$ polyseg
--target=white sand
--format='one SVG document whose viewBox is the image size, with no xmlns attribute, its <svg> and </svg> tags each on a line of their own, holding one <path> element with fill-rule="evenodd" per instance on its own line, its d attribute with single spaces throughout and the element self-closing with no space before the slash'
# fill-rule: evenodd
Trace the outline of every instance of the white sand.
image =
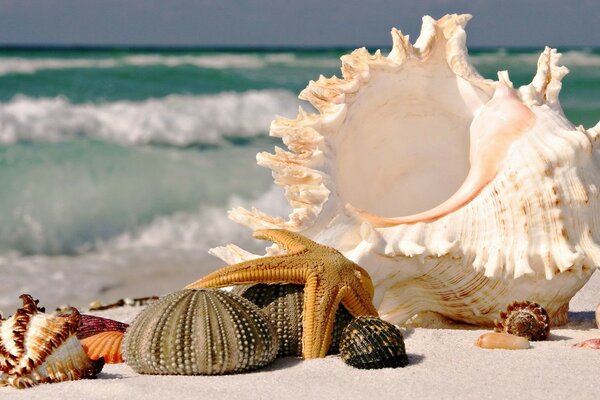
<svg viewBox="0 0 600 400">
<path fill-rule="evenodd" d="M 573 348 L 573 344 L 588 338 L 600 338 L 600 329 L 596 329 L 593 312 L 600 299 L 600 273 L 596 273 L 585 287 L 571 302 L 571 321 L 567 326 L 554 329 L 549 341 L 532 343 L 532 349 L 516 351 L 479 349 L 472 344 L 484 330 L 416 329 L 408 331 L 404 337 L 411 364 L 404 369 L 359 370 L 346 366 L 337 355 L 318 360 L 304 361 L 293 358 L 279 359 L 267 368 L 255 372 L 236 375 L 210 377 L 198 376 L 145 376 L 136 374 L 125 364 L 107 365 L 97 379 L 46 385 L 20 391 L 12 388 L 0 388 L 0 400 L 23 399 L 33 400 L 42 399 L 129 399 L 309 399 L 316 398 L 339 399 L 552 399 L 600 399 L 600 350 Z M 120 308 L 102 314 L 126 321 L 131 319 L 140 308 Z"/>
</svg>

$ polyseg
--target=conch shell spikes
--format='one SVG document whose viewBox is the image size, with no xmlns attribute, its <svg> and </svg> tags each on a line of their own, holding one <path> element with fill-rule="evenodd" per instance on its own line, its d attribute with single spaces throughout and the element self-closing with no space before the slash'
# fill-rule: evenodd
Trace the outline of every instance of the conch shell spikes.
<svg viewBox="0 0 600 400">
<path fill-rule="evenodd" d="M 274 217 L 258 210 L 232 209 L 230 219 L 254 229 L 283 229 L 298 232 L 320 243 L 334 248 L 369 272 L 375 286 L 374 302 L 383 318 L 400 325 L 421 311 L 434 311 L 452 319 L 489 326 L 506 305 L 518 299 L 529 299 L 545 308 L 553 326 L 566 322 L 569 299 L 583 286 L 600 261 L 600 157 L 598 150 L 600 124 L 590 129 L 574 126 L 563 114 L 559 99 L 562 78 L 568 73 L 555 49 L 546 48 L 540 56 L 533 82 L 515 89 L 506 71 L 499 72 L 497 81 L 482 78 L 469 61 L 464 28 L 470 15 L 447 15 L 438 20 L 425 16 L 420 36 L 413 45 L 399 30 L 392 30 L 393 49 L 387 56 L 358 49 L 342 57 L 342 76 L 313 80 L 300 95 L 319 111 L 314 114 L 301 110 L 295 119 L 276 117 L 271 126 L 271 136 L 281 137 L 287 148 L 257 155 L 257 163 L 272 170 L 275 183 L 282 187 L 293 210 L 287 218 Z M 231 245 L 211 251 L 230 263 L 257 257 Z M 267 254 L 279 254 L 279 249 L 271 247 Z"/>
</svg>

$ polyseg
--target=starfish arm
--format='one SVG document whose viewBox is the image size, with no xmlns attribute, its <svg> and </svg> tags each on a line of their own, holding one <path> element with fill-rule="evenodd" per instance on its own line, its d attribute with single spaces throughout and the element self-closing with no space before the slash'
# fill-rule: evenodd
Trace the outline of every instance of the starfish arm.
<svg viewBox="0 0 600 400">
<path fill-rule="evenodd" d="M 305 289 L 303 320 L 303 334 L 302 341 L 303 357 L 307 359 L 320 358 L 325 357 L 331 344 L 333 328 L 335 320 L 335 316 L 341 300 L 344 296 L 344 292 L 335 287 L 329 287 L 315 275 L 310 275 L 307 281 Z"/>
<path fill-rule="evenodd" d="M 344 306 L 354 317 L 361 316 L 378 316 L 378 312 L 372 303 L 372 295 L 369 293 L 361 286 L 350 288 L 345 286 L 344 296 L 341 300 L 341 302 Z"/>
<path fill-rule="evenodd" d="M 270 283 L 286 283 L 303 284 L 306 280 L 306 264 L 299 258 L 293 257 L 287 256 L 268 257 L 247 261 L 222 268 L 186 286 L 185 289 L 192 289 L 222 287 L 237 284 Z"/>
<path fill-rule="evenodd" d="M 254 232 L 253 236 L 258 239 L 267 240 L 279 244 L 287 250 L 289 254 L 297 254 L 308 250 L 312 250 L 315 246 L 315 242 L 312 241 L 303 236 L 296 233 L 284 230 L 274 229 L 265 229 L 263 230 L 258 230 Z"/>
</svg>

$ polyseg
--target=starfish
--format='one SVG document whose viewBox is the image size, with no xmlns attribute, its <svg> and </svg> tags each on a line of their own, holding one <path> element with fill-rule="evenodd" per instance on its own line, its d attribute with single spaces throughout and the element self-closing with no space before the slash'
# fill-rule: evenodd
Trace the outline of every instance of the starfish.
<svg viewBox="0 0 600 400">
<path fill-rule="evenodd" d="M 302 339 L 303 358 L 308 359 L 325 357 L 332 339 L 332 333 L 336 312 L 341 302 L 353 316 L 377 316 L 378 314 L 372 303 L 374 288 L 370 277 L 364 269 L 346 258 L 337 250 L 317 243 L 299 234 L 283 230 L 266 229 L 254 232 L 254 238 L 272 241 L 280 245 L 288 251 L 287 255 L 265 257 L 251 260 L 228 266 L 218 270 L 187 286 L 187 289 L 225 287 L 233 284 L 284 283 L 304 284 L 303 334 Z"/>
</svg>

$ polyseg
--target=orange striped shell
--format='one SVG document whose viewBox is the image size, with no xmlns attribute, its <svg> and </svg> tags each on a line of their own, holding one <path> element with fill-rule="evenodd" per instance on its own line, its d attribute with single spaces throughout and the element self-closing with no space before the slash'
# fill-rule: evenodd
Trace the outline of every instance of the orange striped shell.
<svg viewBox="0 0 600 400">
<path fill-rule="evenodd" d="M 80 340 L 84 350 L 90 359 L 95 360 L 103 357 L 106 364 L 122 363 L 123 359 L 121 349 L 121 345 L 124 333 L 119 331 L 106 331 Z"/>
</svg>

